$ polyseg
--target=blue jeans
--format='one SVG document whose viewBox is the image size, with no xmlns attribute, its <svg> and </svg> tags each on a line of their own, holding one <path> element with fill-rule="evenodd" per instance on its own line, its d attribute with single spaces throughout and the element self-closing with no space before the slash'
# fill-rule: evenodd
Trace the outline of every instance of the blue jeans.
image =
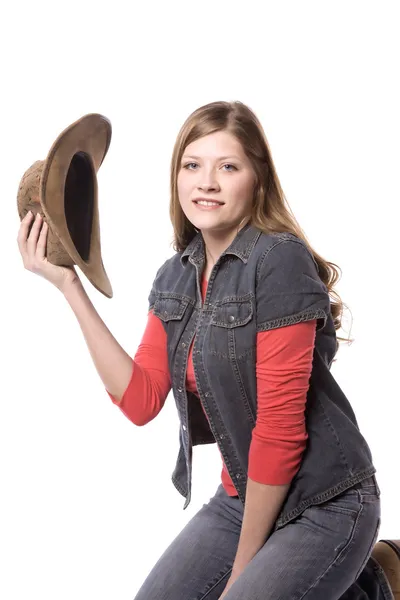
<svg viewBox="0 0 400 600">
<path fill-rule="evenodd" d="M 394 600 L 384 573 L 376 561 L 370 556 L 378 536 L 380 525 L 380 491 L 373 476 L 325 503 L 308 508 L 294 520 L 272 534 L 232 586 L 226 596 L 226 600 Z M 239 538 L 243 514 L 243 507 L 238 497 L 229 497 L 220 484 L 215 495 L 196 513 L 162 555 L 150 572 L 134 600 L 217 600 L 222 593 L 231 573 Z"/>
</svg>

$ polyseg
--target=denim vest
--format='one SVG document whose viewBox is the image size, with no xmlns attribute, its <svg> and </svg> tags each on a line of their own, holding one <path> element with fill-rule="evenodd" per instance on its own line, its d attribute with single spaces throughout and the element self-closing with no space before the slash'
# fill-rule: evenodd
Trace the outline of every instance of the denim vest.
<svg viewBox="0 0 400 600">
<path fill-rule="evenodd" d="M 199 231 L 185 250 L 168 258 L 157 271 L 149 297 L 149 308 L 161 319 L 167 335 L 168 360 L 173 392 L 179 417 L 179 451 L 172 477 L 173 484 L 186 499 L 184 509 L 189 505 L 191 497 L 192 465 L 192 448 L 196 445 L 217 443 L 240 499 L 245 504 L 249 448 L 257 412 L 256 375 L 256 337 L 258 332 L 313 319 L 318 319 L 312 369 L 305 412 L 308 440 L 299 470 L 292 480 L 288 493 L 274 526 L 273 532 L 295 518 L 310 505 L 326 501 L 376 472 L 369 447 L 360 431 L 350 403 L 329 370 L 336 351 L 336 333 L 330 311 L 330 301 L 327 289 L 318 276 L 318 266 L 302 239 L 290 233 L 265 234 L 249 223 L 239 231 L 231 245 L 221 254 L 212 270 L 204 303 L 201 296 L 201 278 L 205 262 L 204 240 Z M 186 369 L 189 351 L 194 335 L 193 364 L 197 388 L 208 422 L 196 396 L 185 389 Z"/>
</svg>

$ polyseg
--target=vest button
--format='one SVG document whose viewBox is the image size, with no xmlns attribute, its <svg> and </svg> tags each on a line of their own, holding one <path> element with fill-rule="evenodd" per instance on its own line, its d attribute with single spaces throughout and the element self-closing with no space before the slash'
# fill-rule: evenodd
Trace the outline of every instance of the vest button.
<svg viewBox="0 0 400 600">
<path fill-rule="evenodd" d="M 186 343 L 185 342 L 181 342 L 183 343 L 181 344 L 184 349 L 186 347 Z"/>
<path fill-rule="evenodd" d="M 182 388 L 178 387 L 180 388 L 177 388 L 177 391 L 181 393 L 183 391 Z"/>
<path fill-rule="evenodd" d="M 186 431 L 186 427 L 184 424 L 182 427 L 184 431 Z"/>
<path fill-rule="evenodd" d="M 231 322 L 235 321 L 235 316 L 231 315 L 229 317 L 229 321 Z"/>
<path fill-rule="evenodd" d="M 240 479 L 241 478 L 241 474 L 239 473 L 236 474 L 236 479 Z"/>
<path fill-rule="evenodd" d="M 219 436 L 221 440 L 225 438 L 224 434 L 222 434 Z"/>
</svg>

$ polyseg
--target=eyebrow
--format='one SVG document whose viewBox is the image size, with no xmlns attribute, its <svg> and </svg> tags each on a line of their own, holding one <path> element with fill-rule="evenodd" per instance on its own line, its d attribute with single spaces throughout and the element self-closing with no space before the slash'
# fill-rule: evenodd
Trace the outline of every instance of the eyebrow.
<svg viewBox="0 0 400 600">
<path fill-rule="evenodd" d="M 240 160 L 240 158 L 238 156 L 234 155 L 229 155 L 227 156 L 221 156 L 216 159 L 219 160 L 223 160 L 231 158 L 238 160 Z M 193 155 L 183 155 L 182 159 L 183 158 L 191 158 L 199 160 L 201 157 Z"/>
</svg>

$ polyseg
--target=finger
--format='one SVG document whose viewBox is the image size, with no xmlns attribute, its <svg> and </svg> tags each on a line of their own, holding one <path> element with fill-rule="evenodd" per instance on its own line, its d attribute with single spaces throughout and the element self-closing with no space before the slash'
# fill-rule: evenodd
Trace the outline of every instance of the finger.
<svg viewBox="0 0 400 600">
<path fill-rule="evenodd" d="M 46 246 L 48 230 L 48 226 L 47 222 L 43 222 L 43 225 L 41 230 L 39 236 L 37 244 L 36 255 L 39 260 L 43 260 L 45 257 Z"/>
<path fill-rule="evenodd" d="M 28 230 L 32 221 L 33 214 L 30 210 L 22 220 L 20 226 L 18 233 L 17 240 L 18 246 L 22 254 L 26 252 L 26 244 L 27 240 Z"/>
<path fill-rule="evenodd" d="M 37 213 L 27 240 L 27 252 L 30 259 L 33 259 L 36 253 L 37 242 L 40 231 L 41 225 L 42 225 L 42 221 L 41 217 L 39 213 Z"/>
</svg>

